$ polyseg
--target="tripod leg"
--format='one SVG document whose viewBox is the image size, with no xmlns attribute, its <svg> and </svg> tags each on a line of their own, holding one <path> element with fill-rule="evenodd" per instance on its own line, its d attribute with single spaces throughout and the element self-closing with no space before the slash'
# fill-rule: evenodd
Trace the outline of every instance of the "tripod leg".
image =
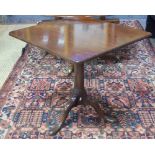
<svg viewBox="0 0 155 155">
<path fill-rule="evenodd" d="M 92 100 L 88 100 L 84 102 L 85 105 L 89 105 L 93 107 L 99 116 L 100 119 L 104 119 L 104 121 L 112 123 L 117 122 L 117 119 L 116 118 L 111 116 L 109 112 L 108 114 L 103 111 L 100 107 L 98 103 L 96 103 L 97 101 L 95 103 L 95 99 L 90 99 Z"/>
<path fill-rule="evenodd" d="M 68 115 L 72 108 L 76 106 L 79 99 L 79 97 L 78 96 L 75 96 L 71 97 L 72 98 L 68 101 L 69 103 L 69 105 L 64 113 L 61 117 L 61 121 L 60 125 L 56 127 L 52 130 L 50 131 L 50 135 L 53 136 L 57 134 L 62 128 L 64 125 L 66 119 Z"/>
</svg>

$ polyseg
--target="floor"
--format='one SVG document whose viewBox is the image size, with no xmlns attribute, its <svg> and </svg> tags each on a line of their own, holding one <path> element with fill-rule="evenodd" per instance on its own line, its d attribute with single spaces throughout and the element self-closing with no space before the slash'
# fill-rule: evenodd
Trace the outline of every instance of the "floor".
<svg viewBox="0 0 155 155">
<path fill-rule="evenodd" d="M 40 20 L 41 18 L 42 17 L 35 18 L 33 19 L 29 17 L 31 16 L 27 17 L 25 16 L 27 20 L 24 21 L 26 22 L 23 22 L 23 15 L 22 17 L 18 16 L 19 17 L 9 17 L 8 19 L 4 19 L 7 21 L 1 25 L 0 26 L 0 36 L 1 34 L 0 41 L 0 89 L 11 71 L 18 58 L 20 57 L 22 49 L 25 45 L 25 43 L 14 38 L 9 36 L 8 33 L 12 30 L 19 29 L 25 27 L 27 27 L 33 25 L 32 22 L 33 23 Z M 146 17 L 147 16 L 135 16 L 141 23 L 145 29 Z M 123 16 L 122 17 L 118 16 L 122 19 L 121 20 L 129 20 L 135 18 L 132 16 L 126 16 L 127 19 Z M 155 40 L 152 39 L 151 41 L 155 48 Z M 13 18 L 15 23 L 16 21 L 18 24 L 16 24 L 12 25 L 13 23 Z M 18 23 L 23 23 L 30 23 L 32 24 L 20 24 Z M 5 25 L 7 22 L 8 24 L 6 25 Z"/>
<path fill-rule="evenodd" d="M 30 24 L 26 24 L 21 25 L 22 24 L 18 25 L 0 25 L 0 58 L 0 89 L 11 71 L 18 58 L 20 57 L 22 48 L 25 46 L 25 43 L 14 38 L 8 35 L 9 32 L 13 30 L 22 28 L 30 26 Z"/>
</svg>

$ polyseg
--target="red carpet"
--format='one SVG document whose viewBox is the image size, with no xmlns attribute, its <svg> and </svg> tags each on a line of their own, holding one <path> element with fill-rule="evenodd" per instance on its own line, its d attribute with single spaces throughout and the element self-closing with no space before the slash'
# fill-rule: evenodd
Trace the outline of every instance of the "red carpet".
<svg viewBox="0 0 155 155">
<path fill-rule="evenodd" d="M 155 138 L 155 62 L 155 53 L 148 39 L 146 39 L 112 52 L 108 55 L 118 54 L 116 55 L 121 57 L 119 61 L 107 59 L 96 59 L 85 64 L 85 85 L 89 94 L 94 96 L 99 102 L 103 109 L 105 100 L 116 111 L 112 114 L 118 118 L 119 123 L 112 123 L 114 124 L 100 122 L 94 110 L 90 107 L 78 106 L 72 110 L 67 119 L 65 127 L 55 136 L 53 137 L 49 135 L 49 130 L 53 128 L 58 122 L 58 117 L 62 112 L 68 99 L 70 92 L 70 90 L 73 86 L 73 75 L 68 77 L 62 71 L 68 64 L 62 59 L 53 57 L 40 49 L 30 45 L 27 46 L 25 51 L 11 72 L 0 93 L 0 137 L 5 138 L 84 138 Z M 141 25 L 136 21 L 131 21 L 127 22 L 123 22 L 122 24 L 141 29 Z"/>
</svg>

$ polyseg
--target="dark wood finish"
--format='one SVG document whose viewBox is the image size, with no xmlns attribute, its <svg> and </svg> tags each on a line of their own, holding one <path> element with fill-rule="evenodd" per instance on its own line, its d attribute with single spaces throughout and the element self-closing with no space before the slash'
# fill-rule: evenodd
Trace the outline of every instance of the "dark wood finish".
<svg viewBox="0 0 155 155">
<path fill-rule="evenodd" d="M 113 23 L 118 24 L 120 22 L 119 19 L 114 18 L 112 19 L 105 18 L 107 17 L 103 15 L 96 16 L 98 17 L 96 18 L 92 15 L 80 15 L 66 16 L 68 15 L 64 16 L 57 15 L 56 17 L 55 15 L 55 20 L 71 20 L 84 22 L 89 21 L 93 21 L 91 22 L 96 21 L 101 21 Z"/>
<path fill-rule="evenodd" d="M 150 36 L 152 34 L 147 32 L 123 26 L 117 24 L 107 23 L 99 21 L 91 21 L 87 20 L 86 22 L 74 21 L 58 21 L 51 22 L 44 22 L 36 26 L 31 27 L 10 32 L 10 35 L 26 42 L 47 50 L 50 54 L 54 54 L 72 62 L 74 66 L 75 75 L 74 88 L 71 92 L 71 96 L 68 104 L 69 104 L 61 118 L 62 118 L 60 124 L 53 129 L 49 134 L 54 135 L 59 132 L 64 125 L 66 119 L 71 109 L 76 106 L 80 104 L 85 105 L 91 105 L 95 110 L 98 114 L 101 121 L 107 121 L 112 123 L 117 121 L 117 119 L 111 116 L 111 110 L 108 110 L 108 113 L 102 110 L 98 104 L 92 98 L 88 97 L 84 87 L 84 62 L 97 57 L 103 55 L 107 52 L 109 52 L 117 48 L 121 47 Z M 108 109 L 109 107 L 105 108 Z"/>
<path fill-rule="evenodd" d="M 94 22 L 98 21 L 101 22 L 101 20 L 105 22 L 116 23 L 114 24 L 119 24 L 120 21 L 118 21 L 120 20 L 115 18 L 111 19 L 107 19 L 106 16 L 102 15 L 96 17 L 98 18 L 96 18 L 93 16 L 83 15 L 65 16 L 61 16 L 57 15 L 56 17 L 55 15 L 55 20 L 71 20 L 83 22 Z M 66 68 L 65 71 L 66 74 L 70 75 L 74 70 L 74 66 L 72 64 L 71 66 Z M 105 59 L 104 57 L 103 59 Z M 114 59 L 116 59 L 115 57 Z"/>
<path fill-rule="evenodd" d="M 55 15 L 55 20 L 71 20 L 80 21 L 84 21 L 89 20 L 87 21 L 95 20 L 95 19 L 91 17 L 93 16 L 81 15 L 70 15 L 72 16 L 67 15 L 63 16 L 61 15 L 57 15 L 56 17 Z"/>
<path fill-rule="evenodd" d="M 75 64 L 74 67 L 75 72 L 74 87 L 72 91 L 70 99 L 68 105 L 69 105 L 64 112 L 64 113 L 61 117 L 61 121 L 59 125 L 54 128 L 54 129 L 50 131 L 50 134 L 53 135 L 57 134 L 63 127 L 65 123 L 65 121 L 68 115 L 72 108 L 76 107 L 77 105 L 81 105 L 88 106 L 88 105 L 92 106 L 98 115 L 100 120 L 100 121 L 109 122 L 114 123 L 112 122 L 117 122 L 117 119 L 111 116 L 111 110 L 110 113 L 106 113 L 100 108 L 99 104 L 96 104 L 96 102 L 93 98 L 89 97 L 88 99 L 87 94 L 84 87 L 84 63 L 79 63 L 81 64 Z"/>
<path fill-rule="evenodd" d="M 101 21 L 108 22 L 118 24 L 120 22 L 119 19 L 114 18 L 112 19 L 107 19 L 106 16 L 102 15 L 96 17 L 98 18 L 95 18 L 95 16 L 81 15 L 65 16 L 63 16 L 57 15 L 56 17 L 55 15 L 55 20 L 71 20 L 83 22 L 97 22 L 95 21 L 99 22 L 103 22 Z M 66 74 L 70 75 L 74 70 L 74 66 L 72 65 L 69 67 L 65 68 L 65 74 Z"/>
<path fill-rule="evenodd" d="M 90 22 L 85 23 L 76 21 L 57 21 L 52 22 L 45 22 L 45 23 L 30 27 L 10 32 L 9 34 L 14 37 L 34 45 L 44 49 L 48 51 L 48 52 L 52 54 L 57 55 L 74 63 L 84 62 L 102 55 L 105 53 L 121 47 L 150 36 L 151 33 L 127 27 L 117 24 L 97 22 Z"/>
<path fill-rule="evenodd" d="M 103 20 L 104 18 L 99 19 L 101 18 L 94 18 L 94 16 L 79 15 L 75 15 L 71 16 L 65 15 L 66 16 L 56 15 L 58 16 L 54 16 L 54 20 L 61 20 L 65 21 L 63 20 L 68 21 L 73 21 L 88 22 L 96 22 L 96 21 L 100 22 L 98 21 L 103 22 Z M 44 20 L 38 23 L 49 22 L 54 21 L 52 20 Z"/>
<path fill-rule="evenodd" d="M 76 63 L 74 66 L 74 70 L 76 75 L 77 75 L 79 76 L 75 76 L 75 82 L 74 87 L 77 89 L 84 89 L 84 64 L 82 63 L 78 65 Z"/>
<path fill-rule="evenodd" d="M 118 24 L 120 23 L 120 20 L 118 19 L 105 19 L 104 22 L 106 22 Z"/>
</svg>

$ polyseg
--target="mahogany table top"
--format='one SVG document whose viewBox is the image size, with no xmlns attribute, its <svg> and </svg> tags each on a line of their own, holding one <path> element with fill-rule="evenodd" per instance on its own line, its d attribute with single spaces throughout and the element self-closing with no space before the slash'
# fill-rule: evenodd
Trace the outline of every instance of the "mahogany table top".
<svg viewBox="0 0 155 155">
<path fill-rule="evenodd" d="M 74 63 L 79 63 L 87 61 L 96 57 L 101 56 L 105 53 L 124 46 L 134 42 L 145 38 L 151 36 L 151 33 L 141 30 L 132 28 L 118 24 L 109 23 L 101 22 L 87 22 L 65 21 L 54 21 L 52 22 L 46 22 L 33 26 L 13 31 L 9 33 L 12 36 L 26 42 L 41 48 L 48 51 L 50 54 L 59 56 Z"/>
</svg>

